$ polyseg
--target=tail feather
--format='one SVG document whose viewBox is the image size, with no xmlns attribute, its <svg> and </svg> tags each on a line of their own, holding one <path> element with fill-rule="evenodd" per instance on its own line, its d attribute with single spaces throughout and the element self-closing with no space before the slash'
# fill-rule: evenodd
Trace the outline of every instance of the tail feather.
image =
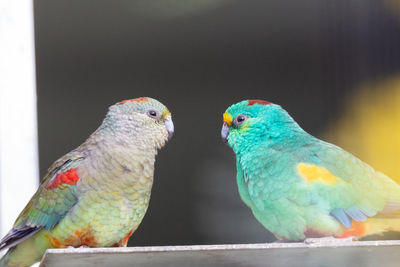
<svg viewBox="0 0 400 267">
<path fill-rule="evenodd" d="M 385 219 L 377 218 L 371 218 L 366 221 L 366 233 L 365 235 L 379 234 L 383 234 L 385 232 L 391 231 L 400 232 L 400 218 L 396 217 L 398 218 L 389 218 Z"/>
<path fill-rule="evenodd" d="M 361 238 L 372 235 L 381 235 L 387 232 L 393 231 L 396 232 L 400 232 L 400 218 L 393 219 L 385 218 L 386 219 L 381 218 L 377 218 L 373 217 L 374 218 L 369 218 L 363 222 L 359 221 L 352 220 L 351 227 L 347 228 L 348 227 L 343 227 L 343 232 L 337 237 L 342 238 L 346 238 L 352 236 L 356 237 Z"/>
<path fill-rule="evenodd" d="M 24 240 L 34 234 L 41 229 L 39 228 L 41 227 L 33 227 L 25 226 L 18 229 L 13 228 L 13 229 L 8 232 L 6 236 L 3 237 L 0 241 L 0 251 L 4 249 L 10 248 L 16 246 L 16 245 Z"/>
<path fill-rule="evenodd" d="M 11 249 L 13 248 L 9 249 L 5 255 L 0 259 L 0 267 L 6 267 L 10 266 L 8 264 L 10 257 L 11 254 L 13 249 Z"/>
<path fill-rule="evenodd" d="M 6 267 L 10 266 L 19 267 L 25 267 L 30 266 L 36 262 L 40 261 L 46 249 L 50 247 L 49 241 L 44 237 L 44 231 L 40 231 L 36 233 L 29 236 L 29 237 L 25 236 L 23 241 L 18 243 L 16 246 L 11 247 L 5 255 L 0 260 L 0 267 Z"/>
<path fill-rule="evenodd" d="M 400 219 L 400 202 L 389 201 L 385 206 L 383 210 L 375 216 L 373 217 L 375 218 L 390 219 L 388 218 L 395 219 Z"/>
</svg>

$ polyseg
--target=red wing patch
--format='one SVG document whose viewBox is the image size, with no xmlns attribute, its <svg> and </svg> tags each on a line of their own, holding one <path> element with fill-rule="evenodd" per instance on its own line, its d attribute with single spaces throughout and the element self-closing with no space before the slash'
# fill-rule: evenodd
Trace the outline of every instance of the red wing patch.
<svg viewBox="0 0 400 267">
<path fill-rule="evenodd" d="M 272 104 L 273 103 L 264 100 L 260 100 L 257 99 L 253 100 L 248 100 L 248 105 L 250 106 L 255 104 L 268 105 Z"/>
<path fill-rule="evenodd" d="M 75 185 L 79 179 L 79 177 L 76 170 L 77 170 L 77 168 L 73 168 L 61 173 L 57 174 L 55 178 L 46 186 L 46 189 L 53 189 L 58 187 L 59 185 L 64 184 Z"/>
<path fill-rule="evenodd" d="M 149 101 L 148 100 L 148 98 L 146 97 L 140 97 L 138 98 L 126 100 L 124 100 L 118 103 L 121 104 L 130 103 L 135 102 L 140 103 Z"/>
</svg>

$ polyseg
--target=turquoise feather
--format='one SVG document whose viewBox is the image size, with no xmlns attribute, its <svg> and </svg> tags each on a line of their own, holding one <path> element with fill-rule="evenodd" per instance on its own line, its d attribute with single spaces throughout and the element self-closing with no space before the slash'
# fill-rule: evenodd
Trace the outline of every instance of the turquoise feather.
<svg viewBox="0 0 400 267">
<path fill-rule="evenodd" d="M 237 156 L 237 183 L 241 198 L 251 209 L 256 219 L 260 222 L 279 239 L 290 240 L 302 240 L 308 237 L 321 236 L 329 236 L 344 237 L 354 233 L 360 237 L 371 234 L 381 233 L 390 229 L 400 230 L 400 187 L 391 179 L 337 146 L 327 143 L 312 136 L 303 130 L 284 109 L 277 105 L 258 100 L 245 100 L 229 107 L 224 115 L 224 126 L 222 134 Z M 391 207 L 389 212 L 387 206 Z"/>
</svg>

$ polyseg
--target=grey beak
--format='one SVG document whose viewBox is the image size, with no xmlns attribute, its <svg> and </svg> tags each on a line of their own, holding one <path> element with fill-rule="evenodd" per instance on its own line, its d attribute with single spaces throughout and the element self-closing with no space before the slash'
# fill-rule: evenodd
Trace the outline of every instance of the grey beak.
<svg viewBox="0 0 400 267">
<path fill-rule="evenodd" d="M 227 143 L 229 134 L 229 127 L 226 122 L 224 122 L 221 130 L 221 137 L 224 143 Z"/>
<path fill-rule="evenodd" d="M 174 125 L 172 120 L 171 115 L 168 115 L 165 120 L 164 123 L 168 133 L 168 139 L 169 141 L 172 137 L 174 132 Z"/>
</svg>

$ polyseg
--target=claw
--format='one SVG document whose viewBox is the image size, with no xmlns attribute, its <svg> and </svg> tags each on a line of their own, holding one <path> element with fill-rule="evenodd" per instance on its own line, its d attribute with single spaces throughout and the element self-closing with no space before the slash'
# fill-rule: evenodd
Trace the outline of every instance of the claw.
<svg viewBox="0 0 400 267">
<path fill-rule="evenodd" d="M 67 249 L 83 248 L 90 248 L 88 246 L 84 245 L 78 247 L 68 246 L 67 245 Z"/>
</svg>

